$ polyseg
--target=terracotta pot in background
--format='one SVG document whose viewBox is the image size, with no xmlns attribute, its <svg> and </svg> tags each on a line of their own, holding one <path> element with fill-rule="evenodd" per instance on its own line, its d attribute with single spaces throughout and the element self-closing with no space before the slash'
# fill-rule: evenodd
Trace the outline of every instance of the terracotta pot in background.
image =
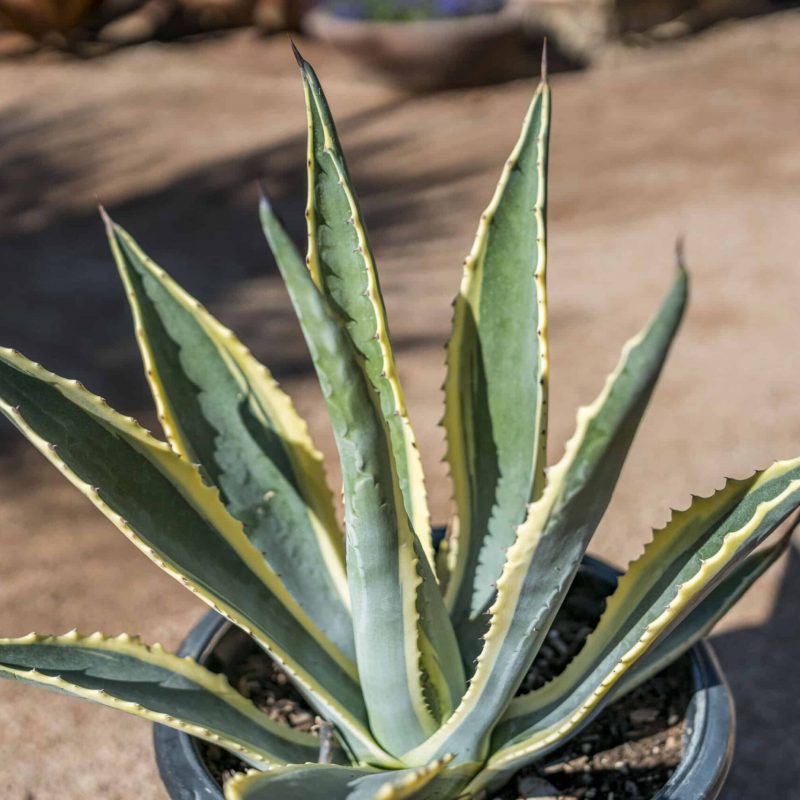
<svg viewBox="0 0 800 800">
<path fill-rule="evenodd" d="M 537 62 L 525 49 L 520 20 L 516 14 L 503 10 L 489 14 L 418 21 L 376 21 L 341 17 L 321 7 L 316 7 L 305 16 L 302 23 L 303 31 L 327 42 L 337 49 L 360 62 L 378 76 L 394 84 L 412 91 L 423 91 L 496 82 L 533 73 Z"/>
</svg>

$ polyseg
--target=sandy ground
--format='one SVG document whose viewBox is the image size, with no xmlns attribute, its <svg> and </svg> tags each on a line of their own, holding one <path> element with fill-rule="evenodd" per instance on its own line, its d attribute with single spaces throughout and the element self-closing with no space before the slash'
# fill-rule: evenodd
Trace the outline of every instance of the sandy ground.
<svg viewBox="0 0 800 800">
<path fill-rule="evenodd" d="M 723 475 L 739 475 L 800 451 L 798 274 L 800 245 L 800 14 L 788 13 L 711 30 L 701 37 L 657 51 L 626 54 L 592 73 L 556 75 L 551 179 L 552 459 L 557 458 L 572 427 L 575 407 L 596 395 L 622 344 L 648 317 L 670 279 L 674 237 L 685 233 L 694 280 L 692 308 L 593 550 L 621 564 L 635 555 L 669 510 L 719 486 Z M 299 237 L 304 199 L 304 114 L 299 80 L 285 40 L 255 41 L 245 34 L 188 45 L 151 45 L 85 64 L 44 58 L 0 68 L 0 340 L 103 394 L 117 407 L 153 421 L 123 298 L 94 207 L 98 196 L 146 248 L 241 335 L 274 370 L 309 418 L 335 473 L 332 443 L 301 339 L 257 226 L 255 180 L 263 178 Z M 534 80 L 411 100 L 373 82 L 338 57 L 308 43 L 306 50 L 325 80 L 372 230 L 406 389 L 423 448 L 435 518 L 445 519 L 450 505 L 438 427 L 444 344 L 462 259 L 533 91 Z M 136 632 L 174 647 L 204 608 L 150 564 L 6 426 L 0 429 L 0 604 L 3 636 L 70 629 Z M 739 736 L 736 760 L 724 797 L 800 798 L 800 754 L 793 731 L 800 713 L 800 649 L 796 610 L 800 594 L 800 556 L 795 552 L 754 589 L 713 637 L 739 703 Z M 154 771 L 148 724 L 114 712 L 16 685 L 1 685 L 0 795 L 11 800 L 164 798 Z"/>
</svg>

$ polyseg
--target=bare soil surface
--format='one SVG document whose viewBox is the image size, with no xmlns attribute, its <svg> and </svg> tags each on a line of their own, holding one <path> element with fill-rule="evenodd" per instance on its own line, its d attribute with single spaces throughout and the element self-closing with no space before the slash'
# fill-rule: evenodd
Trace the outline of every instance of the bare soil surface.
<svg viewBox="0 0 800 800">
<path fill-rule="evenodd" d="M 619 564 L 634 556 L 673 507 L 686 507 L 690 491 L 706 495 L 723 481 L 800 452 L 798 275 L 800 246 L 800 14 L 787 12 L 712 29 L 700 37 L 649 51 L 624 52 L 593 72 L 556 75 L 550 230 L 551 329 L 553 366 L 551 459 L 557 459 L 573 425 L 575 407 L 596 395 L 623 342 L 646 320 L 670 280 L 674 237 L 684 233 L 694 280 L 692 308 L 593 549 Z M 258 228 L 255 180 L 263 178 L 298 238 L 303 228 L 305 122 L 299 79 L 285 39 L 258 41 L 245 33 L 190 43 L 148 45 L 86 63 L 42 56 L 0 66 L 0 341 L 89 386 L 121 409 L 154 423 L 124 300 L 95 209 L 97 196 L 146 249 L 241 335 L 271 367 L 305 412 L 336 477 L 335 457 L 319 393 L 291 310 Z M 423 447 L 434 519 L 445 519 L 450 505 L 439 428 L 444 344 L 463 259 L 535 86 L 534 78 L 491 88 L 409 99 L 374 82 L 346 61 L 314 44 L 299 42 L 325 81 L 371 228 L 409 404 Z M 174 647 L 203 610 L 198 601 L 154 567 L 5 425 L 0 431 L 0 598 L 3 635 L 80 630 L 129 631 Z M 11 800 L 99 797 L 109 800 L 165 797 L 155 773 L 148 724 L 112 711 L 12 684 L 0 684 L 0 795 Z M 794 726 L 800 714 L 800 648 L 795 611 L 800 601 L 800 563 L 796 551 L 753 590 L 714 638 L 738 702 L 740 742 L 724 798 L 797 798 L 800 769 Z"/>
<path fill-rule="evenodd" d="M 610 800 L 625 798 L 631 800 L 650 800 L 663 788 L 681 761 L 686 723 L 685 716 L 690 697 L 691 676 L 689 663 L 684 657 L 650 681 L 608 708 L 586 728 L 540 765 L 532 765 L 520 771 L 493 800 Z"/>
</svg>

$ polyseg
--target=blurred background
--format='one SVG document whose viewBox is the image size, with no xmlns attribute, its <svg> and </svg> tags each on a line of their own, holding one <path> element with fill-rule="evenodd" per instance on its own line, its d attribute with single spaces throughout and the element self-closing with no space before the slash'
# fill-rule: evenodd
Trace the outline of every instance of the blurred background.
<svg viewBox="0 0 800 800">
<path fill-rule="evenodd" d="M 156 428 L 125 301 L 96 210 L 99 198 L 152 256 L 239 334 L 271 368 L 306 416 L 336 478 L 335 452 L 309 359 L 257 221 L 257 181 L 263 181 L 299 243 L 304 236 L 305 116 L 301 86 L 287 39 L 292 36 L 324 80 L 372 234 L 404 384 L 422 447 L 435 520 L 447 520 L 450 504 L 439 420 L 445 344 L 463 260 L 537 82 L 542 36 L 549 36 L 555 73 L 549 234 L 552 359 L 551 461 L 559 458 L 578 405 L 593 399 L 625 340 L 647 319 L 670 280 L 674 240 L 684 234 L 694 281 L 692 307 L 592 550 L 619 565 L 634 557 L 671 509 L 770 462 L 800 453 L 800 271 L 800 10 L 768 0 L 493 0 L 338 0 L 313 8 L 302 0 L 0 0 L 0 341 L 87 386 Z M 78 629 L 137 633 L 173 648 L 204 611 L 199 601 L 154 567 L 4 423 L 0 428 L 0 613 L 3 636 Z M 796 721 L 800 715 L 799 558 L 795 549 L 749 594 L 713 637 L 738 702 L 740 734 L 725 798 L 800 798 Z M 8 800 L 165 798 L 155 773 L 147 723 L 27 687 L 0 684 L 0 795 Z"/>
</svg>

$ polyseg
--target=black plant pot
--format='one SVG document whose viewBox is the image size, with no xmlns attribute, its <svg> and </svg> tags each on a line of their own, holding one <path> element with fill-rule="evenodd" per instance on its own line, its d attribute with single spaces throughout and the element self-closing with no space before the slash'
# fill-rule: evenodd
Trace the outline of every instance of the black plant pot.
<svg viewBox="0 0 800 800">
<path fill-rule="evenodd" d="M 659 791 L 653 800 L 713 800 L 719 795 L 731 763 L 735 730 L 733 700 L 728 686 L 711 646 L 704 641 L 690 651 L 692 695 L 687 711 L 683 759 L 665 786 Z M 223 800 L 223 794 L 203 762 L 196 739 L 186 734 L 157 724 L 154 731 L 155 754 L 161 777 L 171 800 Z M 249 637 L 215 612 L 208 612 L 192 630 L 180 648 L 180 656 L 191 656 L 214 671 L 223 671 L 227 665 L 236 663 L 252 650 L 253 644 Z M 612 568 L 598 560 L 586 557 L 581 568 L 601 584 L 614 583 L 618 573 Z"/>
</svg>

